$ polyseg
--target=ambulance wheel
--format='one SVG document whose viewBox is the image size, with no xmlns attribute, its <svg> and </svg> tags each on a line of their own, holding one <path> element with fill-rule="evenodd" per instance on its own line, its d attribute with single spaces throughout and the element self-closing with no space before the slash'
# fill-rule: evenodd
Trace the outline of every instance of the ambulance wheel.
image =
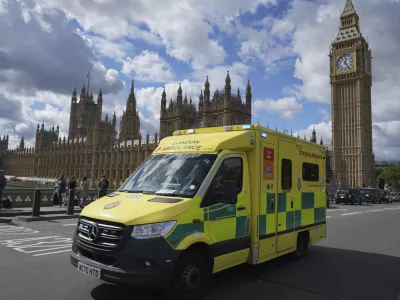
<svg viewBox="0 0 400 300">
<path fill-rule="evenodd" d="M 211 275 L 211 268 L 202 254 L 197 251 L 190 251 L 183 254 L 176 266 L 172 278 L 171 284 L 168 290 L 168 294 L 174 299 L 195 299 L 201 296 L 200 294 L 204 292 L 206 286 Z"/>
<path fill-rule="evenodd" d="M 308 236 L 308 232 L 306 231 L 307 232 L 302 232 L 298 234 L 296 246 L 296 250 L 292 253 L 295 260 L 298 260 L 305 256 L 308 252 L 308 247 L 309 243 Z"/>
</svg>

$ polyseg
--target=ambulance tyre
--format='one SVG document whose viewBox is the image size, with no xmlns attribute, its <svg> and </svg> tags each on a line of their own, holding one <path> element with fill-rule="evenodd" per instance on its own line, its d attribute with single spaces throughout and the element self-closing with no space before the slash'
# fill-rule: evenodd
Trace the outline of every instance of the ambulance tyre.
<svg viewBox="0 0 400 300">
<path fill-rule="evenodd" d="M 296 246 L 296 250 L 292 253 L 292 257 L 296 260 L 298 260 L 302 258 L 307 255 L 308 251 L 309 239 L 309 233 L 310 232 L 306 231 L 298 234 Z"/>
<path fill-rule="evenodd" d="M 201 296 L 200 294 L 204 291 L 209 279 L 211 275 L 211 267 L 202 253 L 195 250 L 189 250 L 187 253 L 183 253 L 176 266 L 173 274 L 171 284 L 167 291 L 167 292 L 172 299 L 196 299 Z"/>
</svg>

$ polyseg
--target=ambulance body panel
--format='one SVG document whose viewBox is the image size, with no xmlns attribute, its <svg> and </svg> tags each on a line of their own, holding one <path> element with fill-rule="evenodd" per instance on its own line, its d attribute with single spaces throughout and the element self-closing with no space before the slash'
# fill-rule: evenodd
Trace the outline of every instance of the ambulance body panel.
<svg viewBox="0 0 400 300">
<path fill-rule="evenodd" d="M 190 261 L 198 272 L 215 273 L 243 263 L 258 264 L 289 253 L 300 257 L 306 253 L 308 244 L 313 244 L 326 237 L 325 148 L 309 142 L 256 125 L 237 125 L 223 127 L 182 130 L 175 132 L 173 136 L 163 139 L 153 153 L 116 192 L 92 203 L 82 211 L 75 236 L 71 261 L 77 267 L 79 262 L 89 267 L 94 264 L 100 273 L 112 270 L 132 275 L 132 284 L 138 283 L 136 277 L 147 269 L 135 269 L 130 263 L 124 268 L 122 263 L 103 266 L 96 258 L 102 256 L 118 262 L 127 245 L 134 245 L 125 260 L 141 260 L 152 271 L 144 276 L 157 285 L 162 281 L 179 289 L 179 272 L 191 274 L 188 270 L 182 271 Z M 102 240 L 104 229 L 96 229 L 98 237 L 90 236 L 93 227 L 104 222 L 112 226 L 113 222 L 122 228 L 124 237 L 117 248 L 108 252 L 100 251 L 98 245 Z M 115 282 L 129 281 L 116 276 L 113 280 L 99 274 L 102 279 Z M 155 253 L 154 248 L 164 249 L 162 254 Z M 85 220 L 89 220 L 85 228 L 79 228 Z M 155 273 L 152 279 L 162 277 L 164 280 L 152 280 L 151 272 Z M 145 247 L 151 247 L 146 255 Z M 143 250 L 137 254 L 135 248 Z"/>
</svg>

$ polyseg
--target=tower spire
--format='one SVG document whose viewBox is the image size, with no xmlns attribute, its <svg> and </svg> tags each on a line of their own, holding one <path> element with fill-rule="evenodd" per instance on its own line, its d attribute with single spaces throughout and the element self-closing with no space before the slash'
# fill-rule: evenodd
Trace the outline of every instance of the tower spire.
<svg viewBox="0 0 400 300">
<path fill-rule="evenodd" d="M 87 77 L 86 75 L 88 82 L 87 89 L 89 92 L 90 84 L 90 67 L 87 75 Z"/>
<path fill-rule="evenodd" d="M 345 17 L 351 15 L 356 14 L 356 12 L 354 6 L 352 2 L 352 0 L 346 0 L 346 3 L 343 11 L 341 15 L 341 17 Z"/>
</svg>

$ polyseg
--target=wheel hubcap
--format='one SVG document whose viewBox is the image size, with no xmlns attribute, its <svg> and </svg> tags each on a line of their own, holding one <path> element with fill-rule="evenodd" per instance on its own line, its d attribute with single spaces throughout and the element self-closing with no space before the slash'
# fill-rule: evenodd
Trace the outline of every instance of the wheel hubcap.
<svg viewBox="0 0 400 300">
<path fill-rule="evenodd" d="M 195 266 L 193 265 L 189 265 L 185 270 L 183 274 L 183 284 L 188 290 L 192 290 L 194 289 L 199 285 L 201 277 L 201 273 L 199 269 Z"/>
</svg>

